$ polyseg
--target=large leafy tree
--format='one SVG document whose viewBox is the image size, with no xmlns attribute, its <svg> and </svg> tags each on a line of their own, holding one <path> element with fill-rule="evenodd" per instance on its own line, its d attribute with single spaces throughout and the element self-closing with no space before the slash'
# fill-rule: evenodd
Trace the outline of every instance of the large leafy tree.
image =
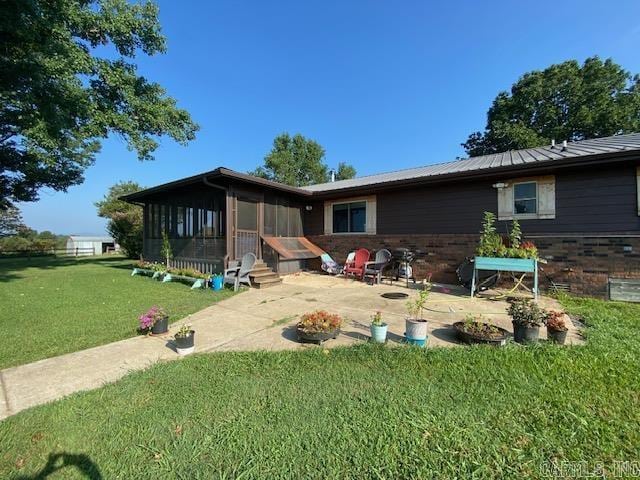
<svg viewBox="0 0 640 480">
<path fill-rule="evenodd" d="M 598 56 L 587 59 L 582 65 L 573 60 L 551 66 L 541 71 L 528 72 L 512 86 L 511 91 L 499 93 L 488 112 L 485 132 L 474 132 L 463 145 L 469 155 L 474 156 L 515 149 L 534 147 L 549 144 L 552 139 L 573 141 L 636 131 L 640 130 L 640 76 L 632 75 L 610 59 L 603 61 Z"/>
<path fill-rule="evenodd" d="M 160 31 L 157 6 L 149 1 L 133 4 L 125 0 L 3 0 L 0 4 L 0 144 L 0 204 L 37 200 L 40 187 L 64 190 L 83 181 L 83 172 L 94 160 L 103 139 L 112 133 L 123 138 L 130 149 L 136 151 L 140 160 L 150 159 L 158 144 L 158 137 L 166 135 L 183 144 L 194 138 L 197 128 L 186 111 L 179 109 L 161 86 L 138 75 L 136 65 L 131 62 L 139 53 L 150 55 L 166 52 L 165 40 Z"/>
<path fill-rule="evenodd" d="M 278 182 L 297 187 L 326 182 L 330 180 L 330 170 L 324 162 L 325 151 L 322 146 L 315 141 L 298 134 L 291 136 L 287 133 L 279 134 L 274 140 L 272 150 L 265 156 L 264 165 L 249 173 L 257 176 Z M 343 162 L 339 164 L 336 179 L 345 179 L 354 177 L 356 173 L 355 168 Z"/>
<path fill-rule="evenodd" d="M 130 258 L 138 258 L 142 254 L 143 240 L 143 214 L 142 207 L 122 201 L 118 197 L 128 194 L 136 192 L 144 188 L 135 182 L 127 181 L 117 183 L 110 188 L 105 196 L 102 200 L 95 203 L 95 205 L 98 209 L 98 215 L 109 220 L 107 226 L 107 231 L 121 247 Z"/>
</svg>

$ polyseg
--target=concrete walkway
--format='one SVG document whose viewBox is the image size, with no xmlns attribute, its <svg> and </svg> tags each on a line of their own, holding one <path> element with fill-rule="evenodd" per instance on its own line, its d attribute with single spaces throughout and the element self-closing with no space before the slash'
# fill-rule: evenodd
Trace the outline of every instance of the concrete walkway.
<svg viewBox="0 0 640 480">
<path fill-rule="evenodd" d="M 282 285 L 262 290 L 249 290 L 205 309 L 172 326 L 167 335 L 149 337 L 141 336 L 0 371 L 0 420 L 27 408 L 55 400 L 78 391 L 92 389 L 117 380 L 129 372 L 143 369 L 161 360 L 174 360 L 179 358 L 173 346 L 173 333 L 183 323 L 191 323 L 196 331 L 196 352 L 244 350 L 277 350 L 315 347 L 296 342 L 294 327 L 299 314 L 321 309 L 342 315 L 348 322 L 339 338 L 325 343 L 326 348 L 368 340 L 370 317 L 375 310 L 382 311 L 384 320 L 389 324 L 389 342 L 403 341 L 405 309 L 405 300 L 391 300 L 380 295 L 391 292 L 401 292 L 416 296 L 415 290 L 405 288 L 402 284 L 369 286 L 360 282 L 316 274 L 304 273 L 285 277 Z M 450 324 L 463 319 L 468 314 L 482 314 L 487 320 L 511 331 L 511 323 L 505 311 L 506 302 L 483 299 L 470 299 L 465 291 L 455 287 L 435 285 L 424 316 L 429 320 L 429 346 L 457 346 Z M 582 343 L 581 338 L 576 328 L 571 325 L 567 343 Z M 547 308 L 560 308 L 552 299 L 542 298 L 540 303 Z"/>
</svg>

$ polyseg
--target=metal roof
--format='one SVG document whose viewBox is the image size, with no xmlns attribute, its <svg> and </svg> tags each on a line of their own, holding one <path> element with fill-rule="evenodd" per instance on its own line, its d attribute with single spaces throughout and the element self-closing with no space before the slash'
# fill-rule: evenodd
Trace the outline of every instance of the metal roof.
<svg viewBox="0 0 640 480">
<path fill-rule="evenodd" d="M 338 190 L 370 186 L 393 182 L 399 182 L 424 178 L 475 172 L 481 173 L 508 167 L 517 168 L 524 168 L 544 165 L 562 160 L 575 159 L 636 151 L 640 151 L 640 133 L 627 134 L 573 142 L 568 142 L 566 148 L 561 144 L 551 145 L 474 157 L 448 162 L 349 179 L 303 187 L 307 191 L 320 193 Z"/>
<path fill-rule="evenodd" d="M 102 236 L 89 236 L 75 235 L 71 235 L 67 238 L 75 242 L 96 242 L 113 243 L 114 239 L 112 237 Z"/>
</svg>

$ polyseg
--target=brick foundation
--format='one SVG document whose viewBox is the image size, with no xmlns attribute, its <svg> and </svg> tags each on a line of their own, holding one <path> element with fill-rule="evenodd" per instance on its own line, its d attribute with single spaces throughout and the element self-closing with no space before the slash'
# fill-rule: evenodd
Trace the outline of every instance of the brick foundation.
<svg viewBox="0 0 640 480">
<path fill-rule="evenodd" d="M 540 282 L 543 289 L 549 284 L 547 275 L 557 283 L 569 284 L 571 292 L 580 295 L 590 295 L 600 297 L 607 297 L 607 285 L 609 277 L 640 278 L 640 236 L 572 236 L 556 237 L 531 235 L 524 238 L 533 241 L 539 248 L 540 257 L 548 261 L 540 275 Z M 421 279 L 431 275 L 434 281 L 446 283 L 457 283 L 455 270 L 466 256 L 472 256 L 478 241 L 478 234 L 444 234 L 440 235 L 307 235 L 308 239 L 331 254 L 336 261 L 342 262 L 350 251 L 360 247 L 375 251 L 382 248 L 386 248 L 392 251 L 398 248 L 407 248 L 417 253 L 413 266 L 415 278 Z"/>
</svg>

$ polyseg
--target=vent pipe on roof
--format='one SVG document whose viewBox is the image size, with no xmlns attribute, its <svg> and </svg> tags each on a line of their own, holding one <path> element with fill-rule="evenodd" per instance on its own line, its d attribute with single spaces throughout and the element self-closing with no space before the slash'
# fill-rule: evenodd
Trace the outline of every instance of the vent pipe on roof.
<svg viewBox="0 0 640 480">
<path fill-rule="evenodd" d="M 551 147 L 552 149 L 555 148 L 556 144 L 555 139 L 552 139 L 551 143 Z"/>
<path fill-rule="evenodd" d="M 330 180 L 332 183 L 335 182 L 335 173 L 336 173 L 334 169 L 331 169 L 330 172 Z"/>
<path fill-rule="evenodd" d="M 562 144 L 562 149 L 563 151 L 567 149 L 567 140 L 564 140 Z"/>
</svg>

